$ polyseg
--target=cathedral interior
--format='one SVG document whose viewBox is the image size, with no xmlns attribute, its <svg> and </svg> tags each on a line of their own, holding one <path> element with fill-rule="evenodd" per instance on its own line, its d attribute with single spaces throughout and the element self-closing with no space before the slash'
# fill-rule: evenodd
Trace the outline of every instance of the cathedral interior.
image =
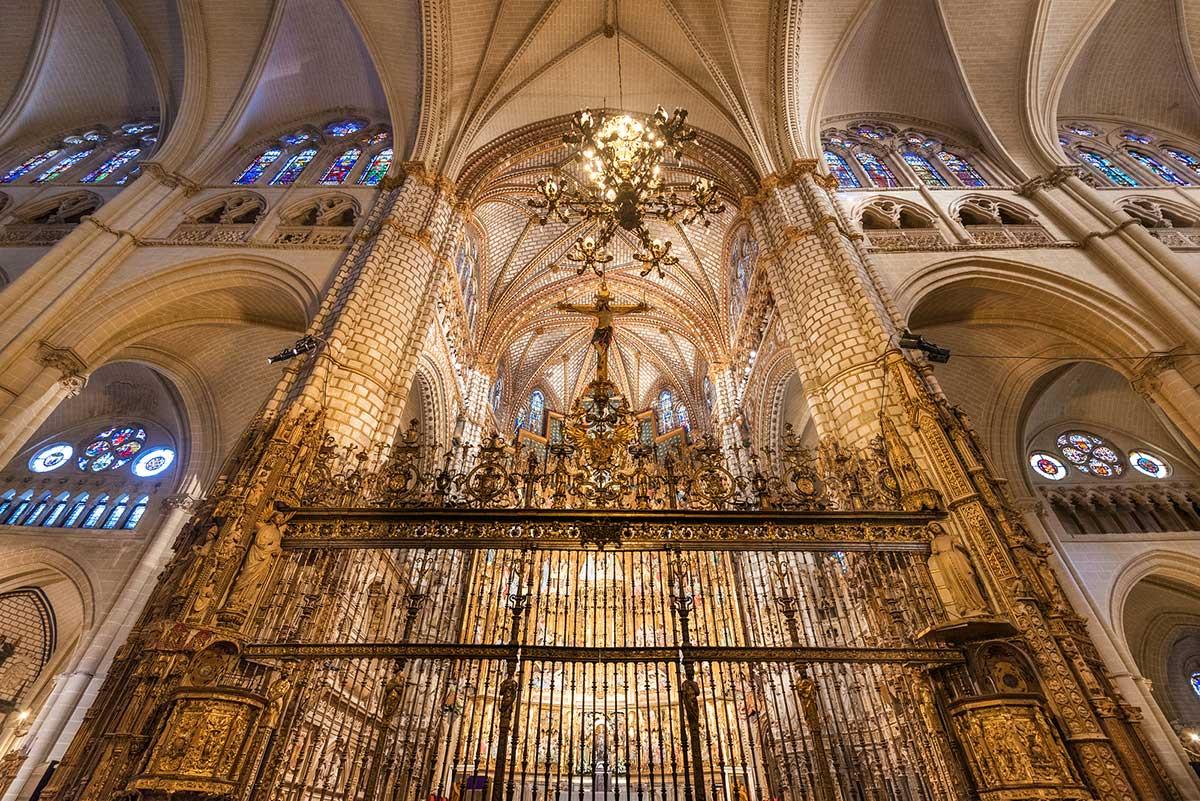
<svg viewBox="0 0 1200 801">
<path fill-rule="evenodd" d="M 25 0 L 5 4 L 0 28 L 0 801 L 1200 801 L 1200 0 Z"/>
</svg>

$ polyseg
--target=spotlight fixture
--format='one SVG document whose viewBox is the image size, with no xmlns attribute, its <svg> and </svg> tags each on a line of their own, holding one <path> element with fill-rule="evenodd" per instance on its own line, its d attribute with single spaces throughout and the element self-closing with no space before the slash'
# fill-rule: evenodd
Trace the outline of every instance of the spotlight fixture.
<svg viewBox="0 0 1200 801">
<path fill-rule="evenodd" d="M 898 346 L 906 350 L 917 350 L 925 354 L 930 361 L 937 363 L 948 363 L 952 352 L 947 348 L 943 348 L 927 341 L 922 335 L 916 334 L 904 329 L 898 339 Z"/>
<path fill-rule="evenodd" d="M 298 340 L 291 346 L 282 350 L 278 353 L 267 358 L 267 364 L 274 364 L 290 360 L 302 354 L 310 353 L 315 351 L 319 345 L 319 341 L 311 335 L 305 335 Z"/>
</svg>

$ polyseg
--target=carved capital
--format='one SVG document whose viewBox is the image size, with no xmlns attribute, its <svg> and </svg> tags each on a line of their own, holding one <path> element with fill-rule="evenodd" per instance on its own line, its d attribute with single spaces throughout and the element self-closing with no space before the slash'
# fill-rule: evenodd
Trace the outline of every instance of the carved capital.
<svg viewBox="0 0 1200 801">
<path fill-rule="evenodd" d="M 44 367 L 58 370 L 60 374 L 59 383 L 66 391 L 67 397 L 76 397 L 81 393 L 87 382 L 87 376 L 83 374 L 87 367 L 86 363 L 70 348 L 60 348 L 40 340 L 36 357 L 37 363 Z"/>
<path fill-rule="evenodd" d="M 1152 352 L 1139 361 L 1134 368 L 1134 375 L 1130 382 L 1132 388 L 1139 394 L 1148 400 L 1152 400 L 1153 396 L 1161 388 L 1161 373 L 1167 370 L 1177 369 L 1177 365 L 1173 350 L 1164 352 Z"/>
</svg>

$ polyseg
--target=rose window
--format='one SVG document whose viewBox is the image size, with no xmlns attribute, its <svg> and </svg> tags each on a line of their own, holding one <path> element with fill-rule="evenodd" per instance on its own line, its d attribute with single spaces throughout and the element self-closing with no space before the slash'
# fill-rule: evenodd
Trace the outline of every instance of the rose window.
<svg viewBox="0 0 1200 801">
<path fill-rule="evenodd" d="M 107 470 L 114 470 L 120 468 L 141 452 L 145 444 L 147 437 L 145 429 L 135 425 L 115 427 L 99 432 L 91 443 L 83 447 L 76 462 L 81 470 L 98 473 Z"/>
<path fill-rule="evenodd" d="M 1121 457 L 1117 449 L 1100 436 L 1084 431 L 1069 431 L 1060 435 L 1056 442 L 1060 453 L 1076 469 L 1082 473 L 1107 479 L 1120 476 L 1124 470 Z"/>
</svg>

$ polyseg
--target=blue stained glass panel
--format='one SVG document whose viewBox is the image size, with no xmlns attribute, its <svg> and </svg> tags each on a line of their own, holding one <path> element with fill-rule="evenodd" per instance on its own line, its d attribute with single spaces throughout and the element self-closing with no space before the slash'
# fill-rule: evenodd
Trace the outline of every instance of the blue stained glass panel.
<svg viewBox="0 0 1200 801">
<path fill-rule="evenodd" d="M 544 394 L 540 390 L 536 390 L 530 395 L 529 412 L 527 419 L 527 428 L 532 431 L 539 434 L 543 431 L 543 427 L 545 404 Z"/>
<path fill-rule="evenodd" d="M 366 144 L 369 146 L 377 145 L 389 140 L 391 136 L 390 132 L 386 131 L 381 131 L 372 135 L 366 140 Z"/>
<path fill-rule="evenodd" d="M 326 129 L 327 132 L 336 137 L 342 137 L 356 132 L 360 130 L 365 126 L 363 122 L 351 120 L 346 120 L 339 122 L 330 124 Z"/>
<path fill-rule="evenodd" d="M 270 185 L 290 185 L 295 181 L 315 156 L 317 152 L 317 148 L 308 148 L 291 156 L 276 176 L 270 181 Z"/>
<path fill-rule="evenodd" d="M 690 420 L 688 411 L 686 405 L 680 404 L 676 409 L 676 417 L 679 425 L 690 432 Z"/>
<path fill-rule="evenodd" d="M 1077 125 L 1068 126 L 1068 130 L 1076 135 L 1088 137 L 1095 137 L 1099 135 L 1097 131 L 1089 126 Z"/>
<path fill-rule="evenodd" d="M 948 182 L 933 166 L 925 157 L 914 153 L 905 153 L 902 158 L 926 186 L 941 187 L 948 187 Z"/>
<path fill-rule="evenodd" d="M 112 156 L 82 179 L 83 183 L 98 183 L 105 180 L 131 160 L 137 157 L 141 152 L 141 148 L 130 148 Z"/>
<path fill-rule="evenodd" d="M 675 427 L 675 419 L 673 393 L 669 390 L 663 390 L 659 396 L 658 403 L 659 409 L 660 433 L 665 433 Z"/>
<path fill-rule="evenodd" d="M 387 173 L 393 158 L 393 148 L 386 148 L 374 156 L 358 180 L 359 185 L 375 186 L 379 184 L 382 179 Z"/>
<path fill-rule="evenodd" d="M 1191 186 L 1190 182 L 1182 178 L 1151 155 L 1133 148 L 1126 149 L 1127 154 L 1151 171 L 1155 176 L 1168 183 L 1180 186 Z"/>
<path fill-rule="evenodd" d="M 869 152 L 861 151 L 855 154 L 857 159 L 868 175 L 875 187 L 894 188 L 901 186 L 890 169 L 881 159 Z"/>
<path fill-rule="evenodd" d="M 258 181 L 268 166 L 278 159 L 282 152 L 279 148 L 269 148 L 248 165 L 241 175 L 233 183 L 243 185 L 252 184 Z"/>
<path fill-rule="evenodd" d="M 836 153 L 826 150 L 824 154 L 824 160 L 831 173 L 837 180 L 840 187 L 857 188 L 861 187 L 859 180 L 843 157 Z"/>
<path fill-rule="evenodd" d="M 331 164 L 319 182 L 326 185 L 335 185 L 342 184 L 352 168 L 357 162 L 362 152 L 360 148 L 354 147 L 346 150 Z"/>
<path fill-rule="evenodd" d="M 1200 159 L 1193 155 L 1185 151 L 1171 147 L 1164 147 L 1163 150 L 1174 160 L 1196 171 L 1200 171 Z"/>
<path fill-rule="evenodd" d="M 1200 672 L 1192 674 L 1190 678 L 1190 683 L 1193 690 L 1200 697 Z"/>
<path fill-rule="evenodd" d="M 53 149 L 32 157 L 4 175 L 0 180 L 0 184 L 6 184 L 17 180 L 50 159 L 57 155 L 60 151 L 59 149 Z"/>
<path fill-rule="evenodd" d="M 962 185 L 970 187 L 985 187 L 987 183 L 968 161 L 957 155 L 944 150 L 937 153 L 939 159 Z"/>
<path fill-rule="evenodd" d="M 310 134 L 302 130 L 300 130 L 290 134 L 288 134 L 281 137 L 282 141 L 289 145 L 295 145 L 310 139 Z"/>
<path fill-rule="evenodd" d="M 1118 186 L 1136 187 L 1140 185 L 1134 178 L 1106 157 L 1094 151 L 1081 148 L 1078 152 L 1079 158 L 1101 172 L 1109 181 Z"/>
<path fill-rule="evenodd" d="M 81 150 L 70 155 L 60 161 L 37 177 L 33 183 L 44 183 L 54 181 L 79 163 L 92 155 L 92 150 Z"/>
<path fill-rule="evenodd" d="M 1148 135 L 1132 131 L 1125 131 L 1122 135 L 1125 140 L 1145 144 L 1149 144 L 1154 140 Z"/>
</svg>

